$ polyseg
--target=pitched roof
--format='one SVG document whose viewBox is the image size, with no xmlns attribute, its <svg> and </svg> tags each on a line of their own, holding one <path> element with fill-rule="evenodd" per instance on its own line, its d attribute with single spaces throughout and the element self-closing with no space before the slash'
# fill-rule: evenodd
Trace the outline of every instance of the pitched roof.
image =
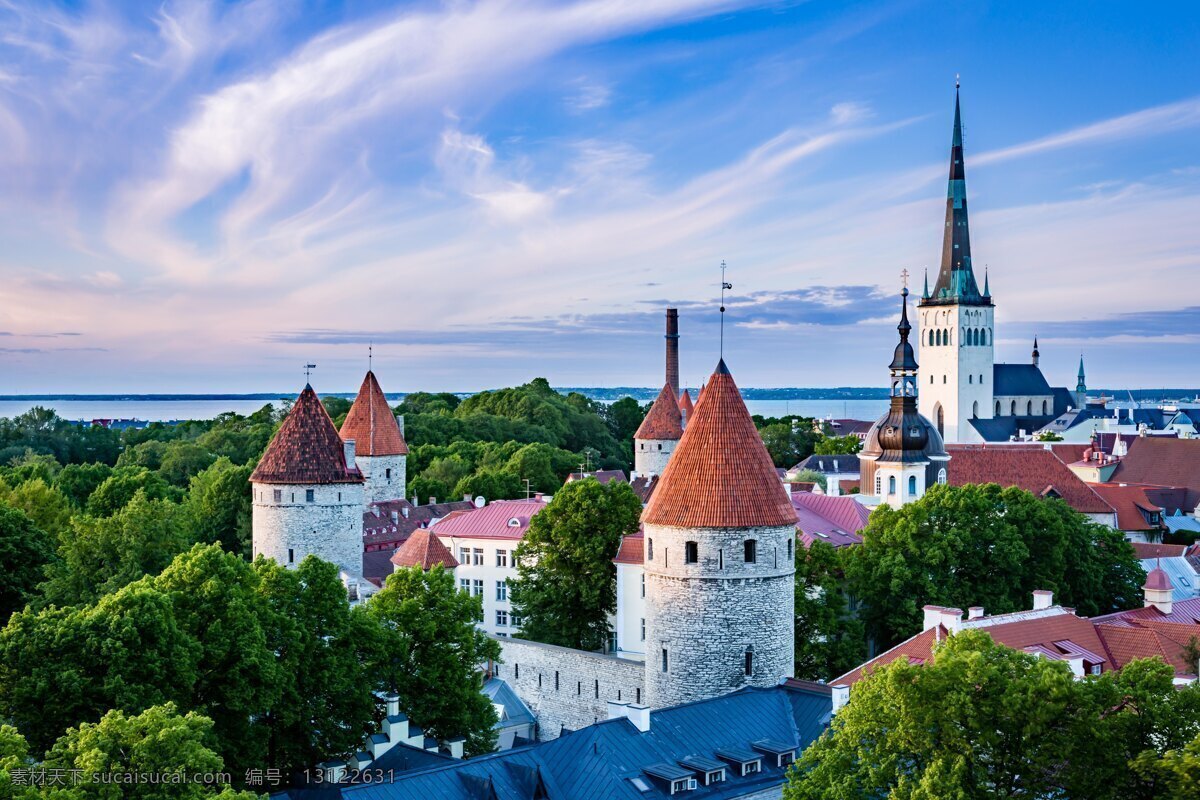
<svg viewBox="0 0 1200 800">
<path fill-rule="evenodd" d="M 441 564 L 448 568 L 456 568 L 459 564 L 450 551 L 430 529 L 420 529 L 415 531 L 391 557 L 390 561 L 397 566 L 404 567 L 418 566 L 427 571 L 437 564 Z"/>
<path fill-rule="evenodd" d="M 343 424 L 340 433 L 342 440 L 355 440 L 355 451 L 357 456 L 384 456 L 407 455 L 408 449 L 395 417 L 373 372 L 368 371 Z"/>
<path fill-rule="evenodd" d="M 531 518 L 548 505 L 540 496 L 528 499 L 492 501 L 482 508 L 454 512 L 432 525 L 429 529 L 443 537 L 521 540 L 528 530 Z"/>
<path fill-rule="evenodd" d="M 356 468 L 347 468 L 342 439 L 324 407 L 310 385 L 306 385 L 289 414 L 269 444 L 250 478 L 251 482 L 287 484 L 359 483 L 364 479 Z"/>
<path fill-rule="evenodd" d="M 686 421 L 686 419 L 694 409 L 693 402 L 687 389 L 684 389 L 679 396 L 678 402 L 681 413 Z"/>
<path fill-rule="evenodd" d="M 641 530 L 623 537 L 617 554 L 613 563 L 624 564 L 633 564 L 640 565 L 644 563 L 644 532 Z"/>
<path fill-rule="evenodd" d="M 858 455 L 824 455 L 812 454 L 791 468 L 790 472 L 797 472 L 803 470 L 810 470 L 824 474 L 859 474 L 861 470 Z"/>
<path fill-rule="evenodd" d="M 1050 396 L 1052 392 L 1039 367 L 1032 364 L 1008 364 L 998 363 L 993 365 L 993 395 L 998 397 L 1015 396 Z M 1040 405 L 1036 408 L 1040 413 Z"/>
<path fill-rule="evenodd" d="M 1194 492 L 1200 492 L 1200 439 L 1186 439 L 1162 436 L 1146 436 L 1137 438 L 1129 444 L 1128 452 L 1114 474 L 1112 480 L 1127 483 L 1144 483 L 1168 486 L 1186 487 Z"/>
<path fill-rule="evenodd" d="M 837 547 L 860 543 L 863 538 L 857 534 L 866 526 L 871 511 L 853 498 L 846 496 L 835 496 L 793 492 L 790 497 L 798 517 L 797 527 L 800 532 L 800 537 L 806 547 L 819 540 Z"/>
<path fill-rule="evenodd" d="M 947 480 L 953 485 L 997 483 L 1002 486 L 1016 486 L 1039 496 L 1059 496 L 1072 508 L 1081 513 L 1112 513 L 1112 507 L 1076 475 L 1052 452 L 1039 445 L 947 445 L 947 451 L 951 457 Z"/>
<path fill-rule="evenodd" d="M 568 483 L 588 478 L 593 478 L 598 482 L 603 485 L 613 481 L 620 483 L 628 483 L 628 479 L 623 470 L 617 469 L 613 470 L 596 470 L 592 472 L 573 472 L 569 474 L 566 482 Z"/>
<path fill-rule="evenodd" d="M 1149 522 L 1144 514 L 1160 514 L 1165 510 L 1148 498 L 1144 487 L 1110 483 L 1090 484 L 1091 488 L 1117 512 L 1117 527 L 1123 531 L 1135 531 L 1160 530 L 1162 524 Z"/>
<path fill-rule="evenodd" d="M 447 516 L 454 511 L 470 510 L 475 507 L 473 502 L 466 500 L 420 505 L 414 505 L 406 499 L 398 499 L 369 504 L 363 515 L 363 525 L 364 545 L 369 549 L 391 545 L 398 546 L 415 530 L 426 527 L 432 522 Z"/>
<path fill-rule="evenodd" d="M 1130 542 L 1136 556 L 1140 560 L 1159 558 L 1181 557 L 1185 555 L 1188 546 L 1180 544 L 1166 544 L 1146 542 Z"/>
<path fill-rule="evenodd" d="M 660 476 L 656 474 L 650 477 L 643 476 L 639 476 L 633 479 L 630 483 L 632 489 L 644 506 L 648 503 L 658 484 Z"/>
<path fill-rule="evenodd" d="M 670 385 L 666 383 L 635 433 L 634 439 L 663 440 L 679 440 L 683 434 L 681 413 L 679 405 Z"/>
<path fill-rule="evenodd" d="M 754 527 L 795 524 L 797 516 L 731 374 L 722 359 L 707 385 L 704 401 L 698 405 L 642 516 L 644 523 L 679 527 Z"/>
</svg>

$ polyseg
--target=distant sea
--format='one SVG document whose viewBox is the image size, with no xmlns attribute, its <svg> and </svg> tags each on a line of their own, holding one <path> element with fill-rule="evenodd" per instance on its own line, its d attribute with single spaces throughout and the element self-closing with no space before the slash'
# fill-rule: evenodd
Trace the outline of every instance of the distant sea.
<svg viewBox="0 0 1200 800">
<path fill-rule="evenodd" d="M 262 395 L 213 398 L 148 396 L 126 395 L 127 396 L 11 397 L 0 399 L 0 418 L 17 416 L 36 406 L 48 407 L 67 420 L 120 419 L 135 419 L 153 422 L 213 418 L 227 411 L 247 415 L 270 403 L 278 403 L 285 398 Z M 845 418 L 874 420 L 882 415 L 887 406 L 887 399 L 852 399 L 840 398 L 818 399 L 751 399 L 746 401 L 750 413 L 770 417 L 778 417 L 790 414 L 805 416 Z M 399 402 L 403 395 L 388 395 L 390 401 Z M 596 398 L 608 402 L 608 396 Z"/>
</svg>

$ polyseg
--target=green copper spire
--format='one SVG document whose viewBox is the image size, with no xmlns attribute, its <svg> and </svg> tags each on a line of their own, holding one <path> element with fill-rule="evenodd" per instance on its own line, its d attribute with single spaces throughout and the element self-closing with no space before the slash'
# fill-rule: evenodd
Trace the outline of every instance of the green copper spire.
<svg viewBox="0 0 1200 800">
<path fill-rule="evenodd" d="M 942 257 L 932 294 L 926 302 L 937 303 L 955 303 L 973 305 L 991 305 L 986 291 L 981 295 L 973 272 L 970 245 L 963 150 L 963 139 L 958 84 L 956 80 L 955 106 Z"/>
<path fill-rule="evenodd" d="M 1081 354 L 1076 392 L 1081 394 L 1086 392 L 1085 373 L 1082 353 Z"/>
<path fill-rule="evenodd" d="M 929 299 L 930 295 L 929 288 L 928 275 L 928 271 L 927 267 L 924 271 L 924 288 L 923 292 L 922 299 Z"/>
</svg>

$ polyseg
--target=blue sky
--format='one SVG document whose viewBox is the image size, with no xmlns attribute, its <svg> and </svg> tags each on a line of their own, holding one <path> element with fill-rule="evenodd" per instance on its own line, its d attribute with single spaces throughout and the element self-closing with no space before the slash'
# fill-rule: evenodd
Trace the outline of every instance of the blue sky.
<svg viewBox="0 0 1200 800">
<path fill-rule="evenodd" d="M 1051 383 L 1071 383 L 1082 351 L 1092 386 L 1195 385 L 1200 371 L 1200 8 L 1192 3 L 738 2 L 734 0 L 586 0 L 579 2 L 305 3 L 287 1 L 48 4 L 3 0 L 0 20 L 0 393 L 56 391 L 270 391 L 297 387 L 305 361 L 317 362 L 317 389 L 349 392 L 360 380 L 369 341 L 386 390 L 477 389 L 545 376 L 558 385 L 654 385 L 662 381 L 662 307 L 681 307 L 683 382 L 697 385 L 716 363 L 716 292 L 723 258 L 734 287 L 727 317 L 726 360 L 744 386 L 881 385 L 893 345 L 898 274 L 938 264 L 955 76 L 961 74 L 974 260 L 990 269 L 1000 360 L 1025 360 L 1036 332 Z"/>
</svg>

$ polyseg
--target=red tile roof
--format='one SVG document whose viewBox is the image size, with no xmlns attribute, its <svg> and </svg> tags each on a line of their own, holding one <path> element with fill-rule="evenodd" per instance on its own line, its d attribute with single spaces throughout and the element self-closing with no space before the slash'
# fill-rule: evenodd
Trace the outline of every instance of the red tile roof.
<svg viewBox="0 0 1200 800">
<path fill-rule="evenodd" d="M 951 457 L 948 469 L 948 482 L 955 485 L 995 483 L 1005 487 L 1016 486 L 1039 496 L 1057 495 L 1079 513 L 1112 513 L 1112 507 L 1076 475 L 1052 452 L 1039 445 L 947 445 L 947 451 Z"/>
<path fill-rule="evenodd" d="M 665 384 L 635 434 L 635 439 L 661 440 L 679 440 L 683 434 L 680 408 L 670 385 Z"/>
<path fill-rule="evenodd" d="M 1091 484 L 1091 488 L 1117 511 L 1117 527 L 1123 531 L 1135 531 L 1158 530 L 1163 527 L 1160 523 L 1148 522 L 1145 514 L 1162 514 L 1164 509 L 1154 503 L 1147 497 L 1145 488 L 1139 486 L 1123 485 L 1112 483 L 1103 483 L 1099 484 Z"/>
<path fill-rule="evenodd" d="M 746 527 L 795 525 L 797 516 L 730 373 L 722 360 L 707 385 L 703 402 L 699 403 L 642 516 L 644 523 L 683 527 Z"/>
<path fill-rule="evenodd" d="M 1131 542 L 1132 546 L 1138 559 L 1143 560 L 1154 558 L 1182 557 L 1186 554 L 1187 546 L 1183 545 L 1153 543 L 1145 542 Z"/>
<path fill-rule="evenodd" d="M 694 406 L 688 390 L 684 389 L 679 396 L 678 402 L 682 417 L 685 423 L 694 410 Z"/>
<path fill-rule="evenodd" d="M 660 475 L 655 475 L 648 478 L 645 476 L 640 476 L 633 479 L 629 484 L 644 506 L 648 503 L 658 484 Z"/>
<path fill-rule="evenodd" d="M 335 426 L 311 386 L 306 385 L 289 414 L 268 446 L 250 478 L 251 482 L 286 484 L 360 483 L 363 479 L 357 468 L 347 468 L 342 441 Z"/>
<path fill-rule="evenodd" d="M 340 433 L 342 440 L 355 440 L 355 451 L 357 456 L 384 456 L 407 455 L 408 449 L 396 419 L 373 372 L 368 371 L 343 424 Z"/>
<path fill-rule="evenodd" d="M 644 563 L 644 532 L 640 530 L 637 532 L 623 537 L 617 554 L 613 563 L 624 564 L 633 564 L 640 565 Z"/>
<path fill-rule="evenodd" d="M 448 568 L 453 568 L 459 565 L 450 551 L 433 532 L 427 529 L 417 529 L 391 557 L 391 563 L 401 567 L 409 567 L 418 566 L 427 571 L 439 563 Z"/>
<path fill-rule="evenodd" d="M 496 500 L 479 509 L 454 512 L 432 525 L 430 529 L 441 537 L 503 539 L 520 540 L 528 530 L 531 518 L 548 505 L 545 501 L 538 497 L 518 500 Z"/>
<path fill-rule="evenodd" d="M 1095 628 L 1105 648 L 1106 653 L 1115 668 L 1120 669 L 1133 660 L 1157 656 L 1175 667 L 1177 674 L 1182 668 L 1185 674 L 1195 670 L 1194 666 L 1189 670 L 1183 663 L 1178 647 L 1166 637 L 1149 628 L 1097 624 Z"/>
<path fill-rule="evenodd" d="M 597 470 L 593 472 L 583 472 L 585 473 L 574 472 L 569 474 L 566 482 L 571 482 L 588 478 L 593 478 L 598 482 L 603 485 L 613 481 L 620 483 L 627 483 L 628 479 L 623 470 L 618 469 L 614 470 Z"/>
<path fill-rule="evenodd" d="M 1164 486 L 1186 487 L 1194 492 L 1200 492 L 1200 439 L 1184 439 L 1162 436 L 1137 437 L 1129 446 L 1129 451 L 1112 477 L 1113 482 L 1154 484 Z"/>
</svg>

